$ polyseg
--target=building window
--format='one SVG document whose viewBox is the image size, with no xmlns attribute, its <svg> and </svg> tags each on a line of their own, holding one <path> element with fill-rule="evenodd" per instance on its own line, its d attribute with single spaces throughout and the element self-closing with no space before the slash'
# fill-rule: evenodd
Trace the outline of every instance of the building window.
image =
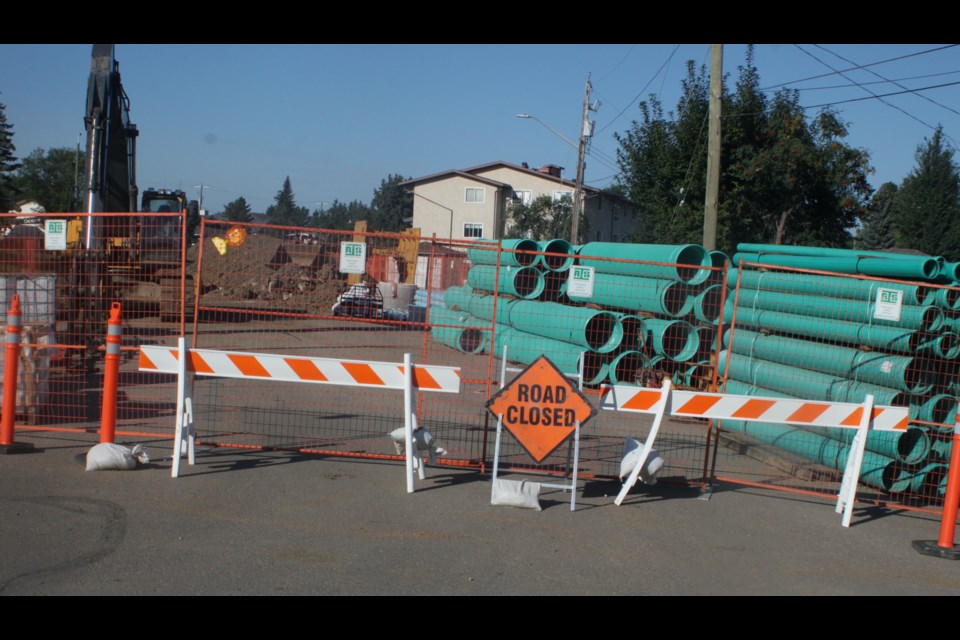
<svg viewBox="0 0 960 640">
<path fill-rule="evenodd" d="M 531 204 L 532 200 L 532 190 L 515 190 L 514 193 L 515 200 L 525 205 Z"/>
<path fill-rule="evenodd" d="M 463 232 L 463 238 L 483 238 L 483 223 L 464 223 Z"/>
<path fill-rule="evenodd" d="M 565 198 L 569 198 L 570 202 L 572 202 L 574 193 L 573 191 L 563 191 L 553 191 L 553 202 L 560 202 Z"/>
<path fill-rule="evenodd" d="M 465 188 L 465 202 L 470 203 L 485 203 L 485 189 L 481 188 Z"/>
</svg>

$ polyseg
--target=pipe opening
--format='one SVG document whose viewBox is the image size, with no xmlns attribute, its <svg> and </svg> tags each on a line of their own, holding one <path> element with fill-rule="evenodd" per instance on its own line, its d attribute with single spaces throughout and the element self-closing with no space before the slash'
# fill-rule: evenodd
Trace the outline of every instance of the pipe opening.
<svg viewBox="0 0 960 640">
<path fill-rule="evenodd" d="M 477 329 L 464 329 L 460 334 L 458 342 L 460 350 L 466 353 L 473 354 L 478 352 L 484 343 L 482 331 Z"/>
<path fill-rule="evenodd" d="M 548 242 L 544 247 L 543 252 L 550 253 L 564 254 L 566 255 L 554 256 L 546 255 L 542 256 L 543 260 L 545 266 L 552 271 L 562 271 L 567 269 L 572 265 L 574 256 L 570 255 L 571 250 L 571 246 L 567 241 L 558 239 Z"/>
<path fill-rule="evenodd" d="M 677 283 L 671 283 L 664 288 L 662 295 L 661 302 L 664 312 L 668 315 L 675 317 L 683 314 L 686 304 L 688 295 L 684 287 Z"/>
<path fill-rule="evenodd" d="M 929 438 L 923 429 L 911 427 L 905 433 L 901 435 L 897 442 L 897 450 L 898 458 L 903 462 L 909 464 L 917 464 L 926 459 L 930 451 L 930 442 Z"/>
<path fill-rule="evenodd" d="M 590 349 L 596 350 L 600 350 L 607 346 L 613 334 L 618 321 L 612 314 L 606 313 L 597 313 L 587 321 L 584 332 L 584 336 Z"/>
<path fill-rule="evenodd" d="M 643 367 L 643 355 L 638 351 L 626 351 L 613 360 L 610 365 L 610 379 L 612 383 L 635 383 Z"/>
<path fill-rule="evenodd" d="M 642 321 L 638 316 L 623 316 L 620 320 L 623 331 L 623 337 L 622 344 L 629 349 L 642 349 L 645 344 L 645 338 Z"/>
<path fill-rule="evenodd" d="M 530 252 L 535 252 L 539 250 L 537 242 L 529 239 L 525 239 L 517 242 L 514 248 L 515 253 L 513 253 L 514 259 L 519 266 L 525 267 L 532 266 L 536 261 L 538 257 L 535 253 L 527 253 Z"/>
<path fill-rule="evenodd" d="M 529 267 L 524 267 L 517 272 L 513 281 L 513 286 L 517 296 L 525 299 L 538 294 L 537 291 L 542 285 L 542 276 L 537 270 Z"/>
<path fill-rule="evenodd" d="M 722 290 L 720 286 L 711 286 L 703 291 L 696 299 L 695 305 L 697 318 L 706 322 L 715 323 L 719 318 L 721 309 L 720 304 L 722 294 Z"/>
<path fill-rule="evenodd" d="M 690 336 L 689 325 L 678 322 L 673 322 L 665 326 L 661 339 L 663 355 L 671 359 L 675 359 L 683 353 L 687 348 Z"/>
<path fill-rule="evenodd" d="M 585 385 L 593 385 L 598 384 L 602 381 L 604 372 L 604 358 L 599 354 L 591 352 L 585 352 L 583 355 L 583 381 Z"/>
</svg>

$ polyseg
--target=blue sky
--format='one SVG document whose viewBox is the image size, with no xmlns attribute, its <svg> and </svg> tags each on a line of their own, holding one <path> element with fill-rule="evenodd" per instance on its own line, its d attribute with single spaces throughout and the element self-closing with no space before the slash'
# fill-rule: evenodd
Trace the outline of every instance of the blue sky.
<svg viewBox="0 0 960 640">
<path fill-rule="evenodd" d="M 595 98 L 602 101 L 586 172 L 587 183 L 607 187 L 617 174 L 615 132 L 623 132 L 638 115 L 637 101 L 657 93 L 667 109 L 674 109 L 687 62 L 708 63 L 709 44 L 659 45 L 474 45 L 440 46 L 358 45 L 259 46 L 245 45 L 117 45 L 117 56 L 134 123 L 139 126 L 138 182 L 141 187 L 183 188 L 192 198 L 200 195 L 194 185 L 207 184 L 204 207 L 214 212 L 238 196 L 244 196 L 256 211 L 264 211 L 289 174 L 298 204 L 314 209 L 335 199 L 369 201 L 380 180 L 393 172 L 413 177 L 500 160 L 565 166 L 569 178 L 575 177 L 576 151 L 538 122 L 514 117 L 528 112 L 573 141 L 577 137 L 585 79 L 591 73 Z M 781 45 L 757 45 L 755 59 L 764 88 L 784 83 L 801 90 L 801 104 L 809 106 L 867 97 L 835 106 L 850 126 L 849 144 L 869 150 L 876 173 L 870 179 L 875 187 L 886 181 L 899 182 L 913 168 L 915 147 L 941 122 L 947 135 L 960 142 L 960 84 L 922 92 L 941 107 L 914 93 L 885 97 L 886 105 L 859 87 L 839 85 L 882 81 L 866 69 L 794 83 L 802 79 L 850 67 L 920 53 L 869 69 L 910 89 L 960 82 L 960 46 L 922 54 L 941 45 Z M 20 157 L 39 147 L 74 146 L 82 129 L 91 45 L 1 45 L 0 94 Z M 723 70 L 735 77 L 746 45 L 725 45 Z M 903 90 L 891 84 L 868 85 L 878 95 Z"/>
</svg>

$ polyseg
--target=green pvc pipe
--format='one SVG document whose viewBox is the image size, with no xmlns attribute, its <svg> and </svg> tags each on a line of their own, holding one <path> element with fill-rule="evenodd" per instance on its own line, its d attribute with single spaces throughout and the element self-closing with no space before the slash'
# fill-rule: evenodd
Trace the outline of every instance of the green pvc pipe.
<svg viewBox="0 0 960 640">
<path fill-rule="evenodd" d="M 945 394 L 937 394 L 927 398 L 915 399 L 911 404 L 910 418 L 921 421 L 935 423 L 946 428 L 952 428 L 956 419 L 958 405 L 956 396 Z"/>
<path fill-rule="evenodd" d="M 795 426 L 768 423 L 722 420 L 719 425 L 724 429 L 745 434 L 758 441 L 773 445 L 783 450 L 800 456 L 829 468 L 844 471 L 850 451 L 850 445 L 838 440 L 819 435 Z M 901 492 L 909 488 L 909 480 L 896 478 L 900 464 L 891 458 L 865 450 L 861 466 L 860 482 L 886 491 Z"/>
<path fill-rule="evenodd" d="M 500 256 L 500 266 L 526 267 L 534 265 L 539 257 L 535 254 L 539 249 L 537 241 L 530 239 L 504 239 L 502 243 L 502 252 Z M 488 240 L 480 240 L 477 246 L 473 246 L 467 249 L 467 257 L 473 265 L 482 265 L 497 266 L 499 242 Z"/>
<path fill-rule="evenodd" d="M 930 257 L 908 256 L 896 259 L 869 257 L 823 257 L 771 254 L 761 254 L 740 252 L 733 256 L 734 264 L 739 266 L 741 262 L 842 273 L 873 276 L 930 280 L 934 278 L 939 269 L 937 261 Z"/>
<path fill-rule="evenodd" d="M 630 314 L 618 313 L 617 316 L 623 330 L 623 339 L 620 346 L 626 350 L 642 350 L 646 344 L 646 332 L 643 325 L 643 319 L 639 316 Z"/>
<path fill-rule="evenodd" d="M 960 310 L 960 289 L 953 287 L 945 287 L 934 289 L 931 296 L 927 298 L 927 300 L 943 309 L 954 311 Z"/>
<path fill-rule="evenodd" d="M 656 318 L 645 318 L 644 327 L 648 332 L 647 343 L 651 345 L 654 352 L 676 362 L 687 362 L 695 357 L 699 348 L 699 335 L 689 323 L 677 320 L 667 320 Z"/>
<path fill-rule="evenodd" d="M 788 245 L 753 243 L 738 243 L 737 252 L 756 253 L 766 253 L 814 257 L 867 257 L 891 259 L 913 258 L 918 257 L 939 261 L 937 257 L 921 256 L 885 251 L 850 249 Z"/>
<path fill-rule="evenodd" d="M 517 330 L 577 345 L 582 348 L 599 353 L 610 353 L 619 347 L 623 339 L 623 328 L 616 315 L 612 312 L 582 307 L 573 307 L 550 302 L 518 301 L 510 307 L 508 323 Z"/>
<path fill-rule="evenodd" d="M 571 244 L 567 241 L 562 239 L 556 239 L 548 241 L 538 241 L 538 251 L 546 253 L 563 255 L 538 255 L 537 264 L 546 269 L 553 272 L 565 272 L 573 265 L 575 257 Z"/>
<path fill-rule="evenodd" d="M 723 286 L 720 284 L 716 284 L 707 287 L 694 297 L 693 308 L 693 312 L 696 319 L 702 322 L 710 324 L 714 324 L 718 323 L 721 312 L 721 301 L 723 294 Z"/>
<path fill-rule="evenodd" d="M 918 464 L 927 458 L 932 450 L 932 441 L 924 428 L 910 427 L 904 432 L 872 431 L 868 433 L 866 449 L 906 464 Z M 792 396 L 729 378 L 723 392 L 732 394 L 765 397 L 800 399 Z M 857 433 L 856 429 L 804 426 L 804 429 L 820 435 L 851 444 Z"/>
<path fill-rule="evenodd" d="M 873 384 L 838 378 L 831 375 L 738 354 L 730 354 L 728 350 L 724 350 L 719 353 L 718 364 L 718 371 L 728 371 L 728 376 L 733 378 L 800 398 L 815 400 L 858 403 L 862 403 L 868 394 L 873 395 L 876 405 L 910 406 L 910 395 L 898 390 Z"/>
<path fill-rule="evenodd" d="M 470 269 L 467 276 L 468 283 L 475 289 L 509 295 L 528 300 L 537 298 L 542 292 L 544 288 L 544 279 L 540 271 L 532 267 L 500 267 L 499 272 L 495 266 L 479 265 Z"/>
<path fill-rule="evenodd" d="M 461 311 L 454 311 L 440 307 L 432 307 L 430 312 L 431 334 L 435 340 L 464 353 L 475 354 L 483 351 L 489 339 L 489 332 L 472 325 L 476 319 Z"/>
<path fill-rule="evenodd" d="M 960 352 L 960 336 L 950 331 L 946 331 L 937 336 L 923 336 L 920 343 L 916 349 L 917 353 L 922 356 L 932 354 L 940 358 L 948 360 L 956 359 Z"/>
<path fill-rule="evenodd" d="M 621 353 L 614 357 L 610 362 L 605 365 L 607 377 L 612 384 L 636 384 L 639 372 L 643 369 L 649 367 L 649 358 L 640 351 L 630 350 Z"/>
<path fill-rule="evenodd" d="M 507 360 L 527 364 L 533 363 L 540 355 L 546 355 L 564 374 L 577 374 L 579 367 L 579 361 L 582 353 L 584 359 L 584 384 L 595 385 L 601 383 L 607 374 L 605 366 L 607 360 L 604 356 L 585 350 L 579 346 L 519 331 L 505 327 L 498 327 L 495 338 L 495 354 L 500 355 L 503 351 L 503 345 L 507 346 Z"/>
<path fill-rule="evenodd" d="M 603 306 L 675 317 L 681 317 L 687 315 L 693 307 L 694 301 L 688 294 L 686 287 L 675 281 L 617 275 L 597 272 L 594 276 L 594 285 L 593 294 L 590 298 L 574 296 L 568 292 L 569 299 L 574 302 L 591 303 Z"/>
<path fill-rule="evenodd" d="M 495 322 L 499 325 L 510 325 L 509 316 L 511 308 L 520 301 L 505 298 L 479 292 L 475 292 L 471 297 L 468 303 L 468 310 L 474 316 L 490 322 Z M 496 306 L 496 311 L 494 314 L 494 306 Z"/>
<path fill-rule="evenodd" d="M 698 335 L 698 350 L 696 354 L 692 359 L 698 362 L 708 361 L 716 349 L 718 335 L 716 326 L 698 326 L 693 329 Z"/>
<path fill-rule="evenodd" d="M 444 292 L 443 301 L 446 308 L 468 310 L 470 300 L 473 294 L 473 289 L 469 286 L 451 286 Z"/>
<path fill-rule="evenodd" d="M 856 349 L 760 333 L 744 329 L 725 331 L 723 344 L 734 353 L 822 373 L 870 383 L 914 394 L 924 394 L 931 390 L 935 379 L 924 364 L 914 357 L 893 355 L 876 352 L 864 352 Z"/>
<path fill-rule="evenodd" d="M 596 272 L 628 276 L 670 280 L 692 285 L 703 283 L 710 275 L 711 258 L 705 249 L 698 245 L 664 245 L 591 242 L 583 245 L 579 253 L 579 265 L 595 267 Z"/>
<path fill-rule="evenodd" d="M 832 298 L 842 298 L 874 302 L 877 297 L 877 290 L 881 288 L 901 290 L 904 294 L 904 303 L 910 305 L 923 305 L 932 290 L 925 286 L 913 284 L 886 282 L 853 278 L 773 271 L 761 271 L 753 269 L 739 269 L 731 268 L 727 275 L 727 284 L 731 289 L 737 286 L 738 280 L 741 289 L 760 289 L 786 293 L 820 295 L 828 294 Z M 731 293 L 728 298 L 734 297 Z"/>
<path fill-rule="evenodd" d="M 749 326 L 769 329 L 789 334 L 833 342 L 840 342 L 853 345 L 865 345 L 881 350 L 913 355 L 926 338 L 925 334 L 916 331 L 892 327 L 825 319 L 811 316 L 756 309 L 739 306 L 735 308 L 737 326 Z M 733 323 L 734 308 L 732 298 L 728 297 L 724 317 L 725 322 Z"/>
<path fill-rule="evenodd" d="M 810 295 L 787 293 L 758 289 L 747 289 L 742 286 L 735 300 L 738 306 L 825 318 L 842 321 L 881 325 L 928 332 L 938 331 L 943 325 L 943 312 L 933 305 L 921 306 L 901 306 L 899 320 L 895 321 L 875 317 L 876 303 L 838 298 L 829 295 Z"/>
</svg>

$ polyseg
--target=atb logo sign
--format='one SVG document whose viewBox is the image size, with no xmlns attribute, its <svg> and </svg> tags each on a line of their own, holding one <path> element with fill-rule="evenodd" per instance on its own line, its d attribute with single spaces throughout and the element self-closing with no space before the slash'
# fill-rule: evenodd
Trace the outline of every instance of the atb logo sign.
<svg viewBox="0 0 960 640">
<path fill-rule="evenodd" d="M 878 288 L 873 318 L 875 319 L 899 322 L 901 318 L 901 313 L 903 297 L 903 291 L 896 289 Z"/>
<path fill-rule="evenodd" d="M 45 250 L 61 251 L 66 249 L 66 231 L 67 225 L 65 220 L 46 220 L 44 229 L 45 233 L 45 239 L 44 246 Z"/>
<path fill-rule="evenodd" d="M 342 242 L 341 245 L 339 272 L 343 273 L 352 274 L 361 274 L 365 272 L 366 252 L 367 247 L 365 243 L 355 242 Z"/>
<path fill-rule="evenodd" d="M 583 298 L 592 298 L 594 285 L 594 267 L 574 266 L 569 270 L 568 287 L 567 294 L 572 297 Z"/>
</svg>

